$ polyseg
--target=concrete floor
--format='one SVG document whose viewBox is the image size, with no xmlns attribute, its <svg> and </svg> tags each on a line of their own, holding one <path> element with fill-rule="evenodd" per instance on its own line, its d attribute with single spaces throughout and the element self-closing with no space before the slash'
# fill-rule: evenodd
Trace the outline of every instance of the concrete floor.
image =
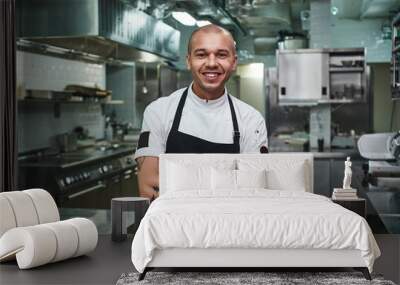
<svg viewBox="0 0 400 285">
<path fill-rule="evenodd" d="M 100 235 L 97 247 L 94 251 L 86 256 L 83 256 L 26 270 L 19 270 L 15 261 L 0 264 L 0 285 L 27 284 L 115 284 L 122 273 L 135 271 L 130 258 L 131 239 L 120 243 L 111 242 L 111 236 L 107 235 Z"/>
<path fill-rule="evenodd" d="M 100 235 L 98 245 L 95 251 L 88 255 L 28 270 L 19 270 L 15 261 L 1 264 L 0 267 L 0 284 L 5 285 L 28 284 L 110 284 L 115 284 L 122 273 L 135 271 L 131 262 L 130 255 L 131 240 L 119 243 L 112 242 L 109 235 Z M 397 284 L 400 284 L 400 235 L 377 235 L 375 236 L 383 255 L 375 262 L 374 272 L 383 274 L 385 278 L 393 281 Z"/>
</svg>

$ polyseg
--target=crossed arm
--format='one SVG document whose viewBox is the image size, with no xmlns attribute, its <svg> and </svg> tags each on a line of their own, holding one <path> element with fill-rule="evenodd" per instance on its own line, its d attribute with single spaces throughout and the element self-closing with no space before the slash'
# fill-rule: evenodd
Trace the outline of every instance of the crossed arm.
<svg viewBox="0 0 400 285">
<path fill-rule="evenodd" d="M 159 192 L 154 190 L 159 187 L 159 167 L 158 165 L 159 161 L 158 157 L 144 156 L 146 157 L 140 157 L 136 159 L 137 163 L 137 169 L 139 192 L 139 196 L 153 199 L 159 197 Z"/>
</svg>

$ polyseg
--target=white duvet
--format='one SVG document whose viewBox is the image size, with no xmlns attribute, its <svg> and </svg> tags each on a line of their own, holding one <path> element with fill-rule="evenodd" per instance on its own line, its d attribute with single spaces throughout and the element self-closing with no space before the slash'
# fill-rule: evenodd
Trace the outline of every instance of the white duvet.
<svg viewBox="0 0 400 285">
<path fill-rule="evenodd" d="M 217 197 L 215 193 L 188 191 L 166 193 L 153 202 L 141 222 L 132 244 L 132 261 L 136 269 L 141 273 L 152 258 L 155 249 L 176 248 L 258 248 L 347 249 L 359 249 L 367 267 L 372 271 L 374 260 L 381 254 L 366 220 L 354 213 L 345 209 L 322 196 L 304 192 L 292 191 L 283 191 L 260 189 L 243 190 L 228 192 L 219 191 Z"/>
</svg>

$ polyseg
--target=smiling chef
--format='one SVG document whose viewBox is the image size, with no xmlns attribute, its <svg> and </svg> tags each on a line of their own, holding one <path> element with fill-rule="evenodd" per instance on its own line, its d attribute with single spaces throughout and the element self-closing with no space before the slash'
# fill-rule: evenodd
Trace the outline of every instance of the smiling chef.
<svg viewBox="0 0 400 285">
<path fill-rule="evenodd" d="M 153 199 L 158 197 L 159 176 L 158 165 L 158 155 L 164 153 L 263 153 L 268 151 L 267 146 L 267 132 L 264 118 L 257 110 L 240 100 L 228 94 L 225 84 L 237 66 L 237 57 L 235 43 L 232 36 L 227 30 L 215 25 L 208 25 L 197 29 L 192 33 L 188 46 L 188 53 L 186 58 L 187 66 L 192 73 L 193 81 L 189 87 L 178 90 L 166 97 L 159 98 L 146 107 L 144 114 L 142 129 L 135 155 L 138 167 L 138 180 L 140 196 Z"/>
</svg>

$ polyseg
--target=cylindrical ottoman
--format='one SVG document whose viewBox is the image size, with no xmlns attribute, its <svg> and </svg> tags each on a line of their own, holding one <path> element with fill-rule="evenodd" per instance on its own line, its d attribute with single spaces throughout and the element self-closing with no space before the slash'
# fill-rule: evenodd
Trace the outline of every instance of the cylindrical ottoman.
<svg viewBox="0 0 400 285">
<path fill-rule="evenodd" d="M 150 204 L 150 199 L 141 197 L 121 197 L 117 198 L 113 198 L 111 202 L 111 208 L 112 230 L 112 241 L 122 241 L 126 240 L 127 236 L 127 228 L 133 224 L 134 234 L 139 226 L 141 220 L 145 214 Z"/>
</svg>

